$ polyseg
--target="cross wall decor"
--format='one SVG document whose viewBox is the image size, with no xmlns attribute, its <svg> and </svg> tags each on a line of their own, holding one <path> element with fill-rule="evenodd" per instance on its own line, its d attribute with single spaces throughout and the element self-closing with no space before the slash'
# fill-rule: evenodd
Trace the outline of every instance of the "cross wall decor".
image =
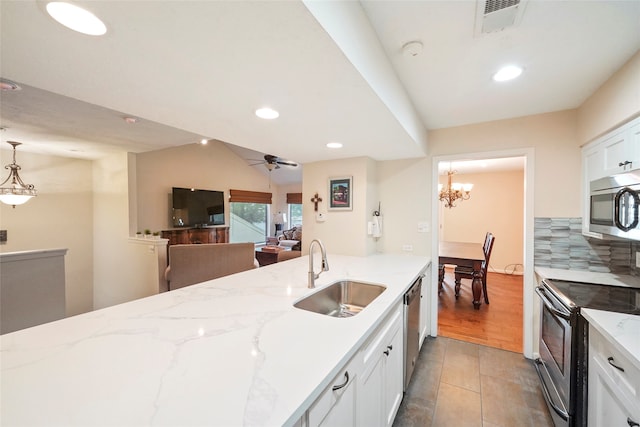
<svg viewBox="0 0 640 427">
<path fill-rule="evenodd" d="M 318 210 L 318 203 L 322 202 L 322 198 L 319 197 L 317 191 L 314 196 L 310 201 L 313 203 L 314 203 L 314 211 L 317 212 Z"/>
</svg>

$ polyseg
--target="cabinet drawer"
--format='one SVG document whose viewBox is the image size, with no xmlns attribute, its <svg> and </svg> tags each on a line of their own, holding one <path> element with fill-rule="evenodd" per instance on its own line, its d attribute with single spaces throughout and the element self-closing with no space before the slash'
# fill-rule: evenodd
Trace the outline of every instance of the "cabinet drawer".
<svg viewBox="0 0 640 427">
<path fill-rule="evenodd" d="M 367 375 L 367 370 L 371 368 L 372 362 L 384 351 L 384 347 L 388 345 L 395 332 L 402 328 L 403 314 L 403 306 L 401 301 L 388 316 L 382 324 L 381 328 L 372 335 L 367 341 L 360 352 L 365 369 L 364 374 Z"/>
<path fill-rule="evenodd" d="M 308 427 L 320 426 L 325 418 L 331 411 L 334 406 L 339 402 L 345 393 L 353 392 L 352 384 L 357 374 L 350 364 L 346 364 L 348 366 L 341 370 L 339 374 L 334 378 L 330 384 L 315 401 L 308 411 Z M 345 402 L 346 405 L 350 405 L 350 402 Z"/>
<path fill-rule="evenodd" d="M 591 326 L 589 334 L 589 345 L 590 357 L 593 363 L 597 363 L 604 372 L 603 373 L 624 397 L 638 406 L 640 406 L 640 371 L 631 362 L 627 357 L 623 354 L 599 332 Z"/>
</svg>

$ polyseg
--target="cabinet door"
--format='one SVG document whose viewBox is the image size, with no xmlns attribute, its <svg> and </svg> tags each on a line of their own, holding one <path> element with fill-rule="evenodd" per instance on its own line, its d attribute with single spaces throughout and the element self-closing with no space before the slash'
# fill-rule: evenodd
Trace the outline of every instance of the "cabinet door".
<svg viewBox="0 0 640 427">
<path fill-rule="evenodd" d="M 384 398 L 385 402 L 384 405 L 386 426 L 391 426 L 401 403 L 403 396 L 404 383 L 403 366 L 404 361 L 403 344 L 403 334 L 401 329 L 397 329 L 387 348 L 389 352 L 384 361 L 385 367 L 384 382 Z"/>
<path fill-rule="evenodd" d="M 633 425 L 633 423 L 640 423 L 640 409 L 631 402 L 626 399 L 623 394 L 618 391 L 614 381 L 610 378 L 602 364 L 601 358 L 593 357 L 590 364 L 589 369 L 588 408 L 588 422 L 590 427 L 626 426 Z"/>
<path fill-rule="evenodd" d="M 194 244 L 205 244 L 210 242 L 211 231 L 207 229 L 191 229 L 188 231 L 189 235 L 189 243 Z"/>
<path fill-rule="evenodd" d="M 635 122 L 630 128 L 627 134 L 629 155 L 629 159 L 632 163 L 628 169 L 636 169 L 640 168 L 640 118 L 633 121 Z"/>
<path fill-rule="evenodd" d="M 375 361 L 372 369 L 365 372 L 358 390 L 358 404 L 359 412 L 358 417 L 359 425 L 363 426 L 382 427 L 384 418 L 383 408 L 384 382 L 384 361 L 384 356 L 381 352 Z"/>
<path fill-rule="evenodd" d="M 624 130 L 620 130 L 607 137 L 604 141 L 602 146 L 604 157 L 605 176 L 623 172 L 625 169 L 624 162 L 629 160 L 627 146 L 628 139 L 626 138 L 627 134 Z"/>
</svg>

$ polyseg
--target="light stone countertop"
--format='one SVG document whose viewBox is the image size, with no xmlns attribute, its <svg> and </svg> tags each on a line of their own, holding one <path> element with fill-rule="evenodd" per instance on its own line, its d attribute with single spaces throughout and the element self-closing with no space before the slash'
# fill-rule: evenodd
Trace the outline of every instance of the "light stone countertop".
<svg viewBox="0 0 640 427">
<path fill-rule="evenodd" d="M 4 335 L 0 337 L 0 424 L 4 426 L 25 425 L 54 425 L 77 426 L 99 425 L 140 426 L 147 425 L 270 426 L 293 425 L 381 322 L 415 279 L 430 262 L 428 258 L 408 255 L 375 255 L 367 257 L 354 257 L 329 254 L 330 271 L 324 272 L 316 282 L 318 288 L 341 279 L 351 279 L 387 285 L 387 289 L 363 311 L 352 318 L 336 319 L 294 308 L 292 304 L 301 297 L 315 291 L 307 288 L 308 256 L 303 257 Z"/>
<path fill-rule="evenodd" d="M 589 323 L 589 327 L 593 327 L 597 330 L 619 351 L 640 371 L 640 316 L 636 315 L 617 313 L 605 311 L 589 309 L 582 309 L 581 313 L 586 318 Z"/>
</svg>

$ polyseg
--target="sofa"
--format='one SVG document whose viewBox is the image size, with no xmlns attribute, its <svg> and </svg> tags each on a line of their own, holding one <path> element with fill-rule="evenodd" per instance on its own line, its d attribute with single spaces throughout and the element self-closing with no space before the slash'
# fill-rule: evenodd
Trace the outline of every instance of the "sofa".
<svg viewBox="0 0 640 427">
<path fill-rule="evenodd" d="M 278 246 L 290 247 L 294 251 L 301 251 L 302 230 L 302 226 L 297 226 L 290 229 L 283 231 L 282 234 L 278 236 Z"/>
<path fill-rule="evenodd" d="M 209 280 L 252 269 L 258 266 L 255 256 L 255 245 L 251 243 L 214 243 L 212 244 L 179 244 L 169 246 L 169 264 L 165 271 L 165 278 L 168 282 L 169 290 L 173 290 Z"/>
</svg>

